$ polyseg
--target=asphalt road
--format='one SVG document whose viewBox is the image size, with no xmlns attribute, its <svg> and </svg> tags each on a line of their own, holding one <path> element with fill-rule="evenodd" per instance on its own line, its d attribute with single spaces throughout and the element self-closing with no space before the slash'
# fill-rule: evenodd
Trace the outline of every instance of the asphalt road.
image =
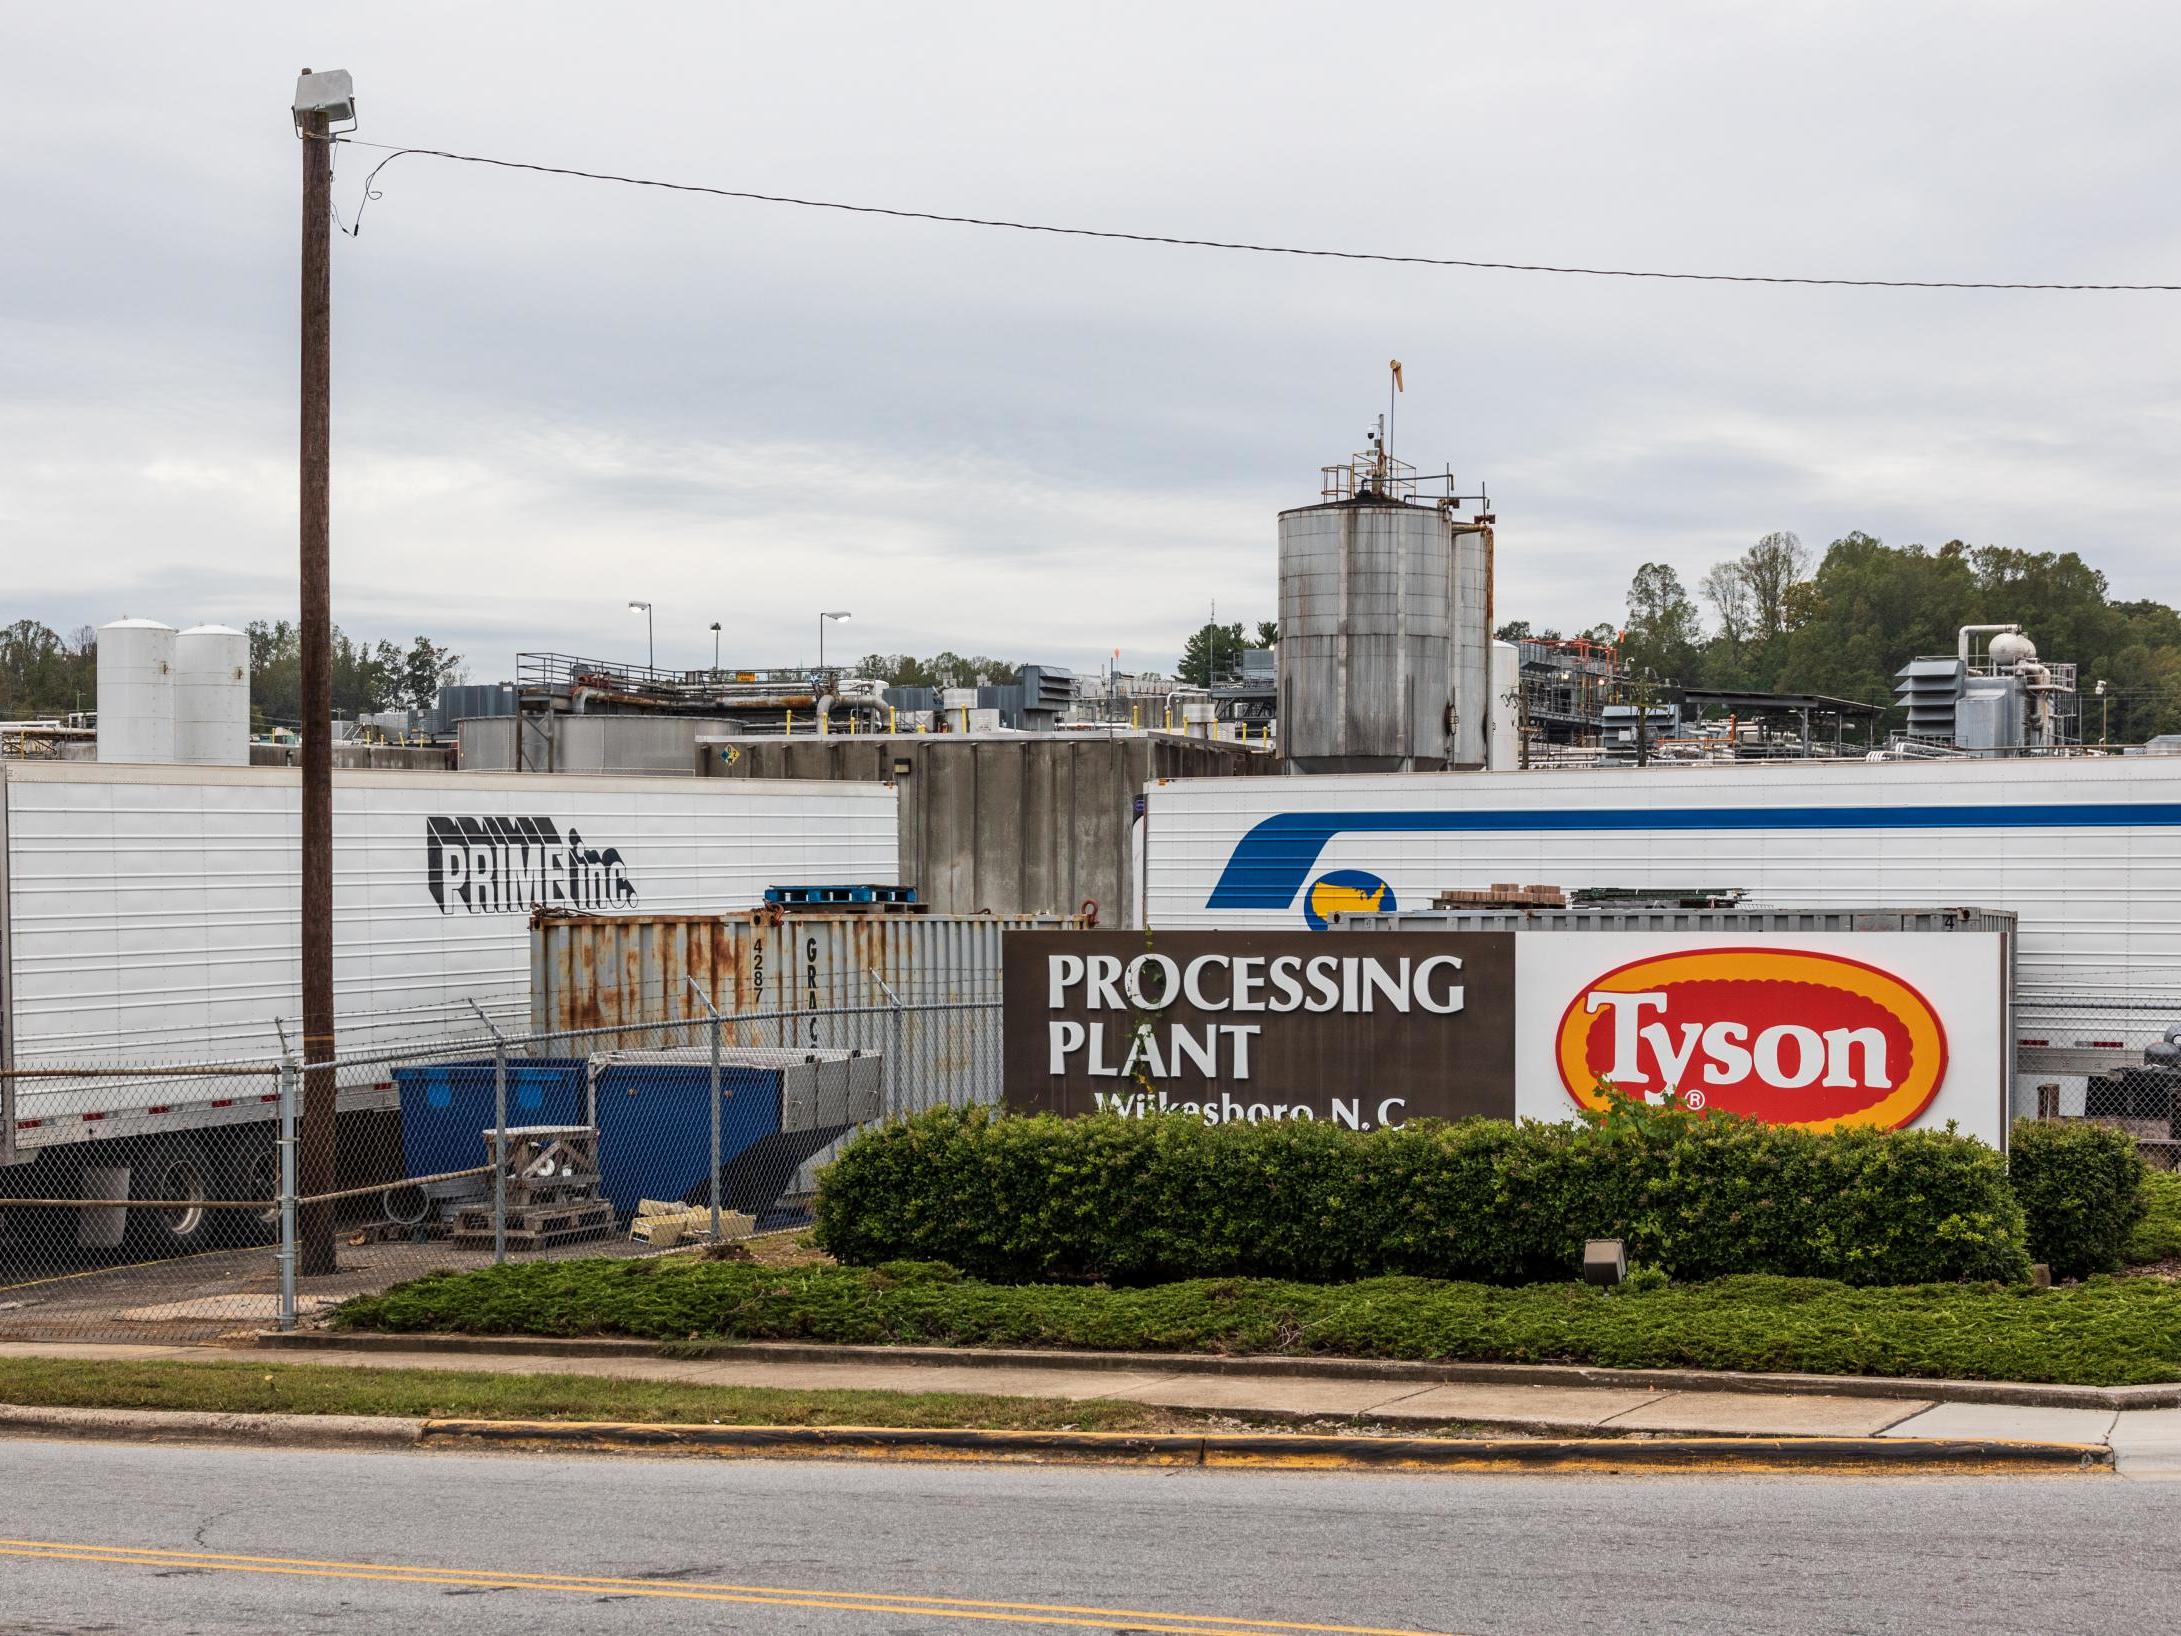
<svg viewBox="0 0 2181 1636">
<path fill-rule="evenodd" d="M 40 1635 L 393 1631 L 442 1633 L 747 1632 L 890 1636 L 1018 1630 L 1251 1633 L 1367 1627 L 1448 1632 L 2102 1632 L 2164 1628 L 2180 1593 L 2181 1486 L 2102 1477 L 1963 1479 L 1445 1477 L 1121 1469 L 379 1454 L 0 1441 L 0 1631 Z"/>
</svg>

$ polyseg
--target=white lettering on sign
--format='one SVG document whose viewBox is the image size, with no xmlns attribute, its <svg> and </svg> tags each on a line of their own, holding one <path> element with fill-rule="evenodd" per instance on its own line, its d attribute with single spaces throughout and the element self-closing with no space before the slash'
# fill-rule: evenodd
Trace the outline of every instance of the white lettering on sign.
<svg viewBox="0 0 2181 1636">
<path fill-rule="evenodd" d="M 1179 1100 L 1162 1091 L 1094 1091 L 1095 1110 L 1137 1119 L 1164 1112 L 1196 1116 L 1208 1124 L 1280 1121 L 1315 1121 L 1320 1115 L 1307 1103 L 1242 1102 L 1223 1089 L 1217 1099 Z M 1364 1114 L 1362 1098 L 1335 1098 L 1329 1100 L 1331 1122 L 1342 1129 L 1369 1130 L 1375 1127 Z M 1377 1105 L 1378 1125 L 1398 1129 L 1405 1121 L 1405 1098 L 1386 1098 Z"/>
<path fill-rule="evenodd" d="M 1818 1082 L 1833 1088 L 1891 1089 L 1888 1043 L 1883 1031 L 1873 1027 L 1836 1027 L 1821 1031 L 1798 1023 L 1774 1024 L 1754 1034 L 1742 1022 L 1675 1019 L 1666 1015 L 1672 1003 L 1665 991 L 1623 992 L 1596 990 L 1583 996 L 1585 1013 L 1609 1012 L 1612 1020 L 1612 1058 L 1607 1077 L 1620 1086 L 1651 1085 L 1684 1089 L 1694 1085 L 1731 1086 L 1752 1078 L 1776 1090 L 1800 1089 Z M 1654 1010 L 1658 1020 L 1644 1020 Z"/>
<path fill-rule="evenodd" d="M 1418 961 L 1370 956 L 1266 957 L 1205 954 L 1183 963 L 1154 951 L 1127 960 L 1111 955 L 1054 954 L 1048 958 L 1048 1009 L 1063 1009 L 1074 995 L 1082 1010 L 1161 1011 L 1178 1000 L 1201 1012 L 1290 1014 L 1341 1011 L 1357 1014 L 1418 1011 L 1447 1016 L 1463 1010 L 1462 959 L 1441 954 Z"/>
</svg>

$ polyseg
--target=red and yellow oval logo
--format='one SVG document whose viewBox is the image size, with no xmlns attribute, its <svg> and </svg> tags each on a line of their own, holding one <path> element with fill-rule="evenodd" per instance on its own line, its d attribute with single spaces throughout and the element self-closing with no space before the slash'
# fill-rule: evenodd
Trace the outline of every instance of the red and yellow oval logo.
<svg viewBox="0 0 2181 1636">
<path fill-rule="evenodd" d="M 1622 965 L 1586 985 L 1569 1003 L 1559 1025 L 1556 1056 L 1563 1084 L 1580 1105 L 1602 1109 L 1601 1080 L 1624 1093 L 1656 1097 L 1670 1089 L 1691 1108 L 1708 1107 L 1819 1132 L 1845 1126 L 1896 1128 L 1911 1123 L 1927 1106 L 1945 1078 L 1947 1048 L 1943 1025 L 1931 1004 L 1913 986 L 1871 965 L 1838 955 L 1764 948 L 1716 948 L 1672 953 Z"/>
</svg>

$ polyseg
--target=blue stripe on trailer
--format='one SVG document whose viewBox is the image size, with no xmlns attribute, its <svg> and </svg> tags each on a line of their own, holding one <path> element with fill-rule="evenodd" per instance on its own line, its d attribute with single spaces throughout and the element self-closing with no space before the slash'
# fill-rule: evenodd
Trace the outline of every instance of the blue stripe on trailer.
<svg viewBox="0 0 2181 1636">
<path fill-rule="evenodd" d="M 2181 803 L 2140 802 L 2103 804 L 1842 806 L 1691 808 L 1577 808 L 1520 810 L 1292 812 L 1277 814 L 1254 825 L 1236 845 L 1206 905 L 1211 908 L 1284 909 L 1291 905 L 1329 841 L 1342 834 L 1548 833 L 1626 831 L 1993 830 L 2181 825 Z"/>
</svg>

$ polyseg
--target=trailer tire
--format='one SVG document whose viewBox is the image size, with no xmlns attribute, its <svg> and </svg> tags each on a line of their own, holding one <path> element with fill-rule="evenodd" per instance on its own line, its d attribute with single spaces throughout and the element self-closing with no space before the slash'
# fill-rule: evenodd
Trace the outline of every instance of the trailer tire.
<svg viewBox="0 0 2181 1636">
<path fill-rule="evenodd" d="M 267 1125 L 238 1130 L 235 1147 L 226 1158 L 220 1196 L 229 1200 L 268 1200 L 264 1211 L 224 1210 L 216 1213 L 225 1220 L 216 1224 L 215 1236 L 222 1242 L 240 1245 L 256 1245 L 271 1242 L 277 1237 L 279 1221 L 279 1160 L 275 1127 Z"/>
<path fill-rule="evenodd" d="M 131 1198 L 183 1201 L 161 1207 L 129 1206 L 126 1238 L 131 1249 L 152 1256 L 191 1253 L 212 1247 L 218 1235 L 220 1211 L 207 1208 L 203 1202 L 219 1197 L 214 1170 L 202 1147 L 193 1137 L 174 1135 L 153 1139 L 132 1162 Z"/>
</svg>

